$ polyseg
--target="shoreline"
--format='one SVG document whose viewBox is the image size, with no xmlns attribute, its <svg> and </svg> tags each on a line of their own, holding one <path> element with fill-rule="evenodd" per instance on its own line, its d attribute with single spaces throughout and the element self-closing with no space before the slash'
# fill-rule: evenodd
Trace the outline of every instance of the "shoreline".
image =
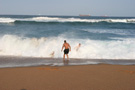
<svg viewBox="0 0 135 90">
<path fill-rule="evenodd" d="M 56 58 L 54 57 L 55 58 L 49 57 L 40 57 L 26 56 L 22 56 L 8 55 L 0 55 L 0 59 L 3 58 L 9 59 L 10 58 L 16 58 L 14 59 L 19 58 L 33 59 L 35 58 L 36 59 L 58 59 L 56 60 L 60 59 L 63 59 L 63 57 Z M 135 60 L 135 59 L 113 59 L 109 58 L 111 59 L 107 58 L 100 58 L 102 59 L 98 58 L 70 58 L 68 59 L 75 60 Z"/>
<path fill-rule="evenodd" d="M 0 68 L 0 78 L 1 76 L 0 85 L 0 90 L 135 90 L 135 85 L 134 87 L 135 79 L 135 69 L 134 71 L 135 65 L 126 65 L 128 66 L 122 65 L 115 65 L 101 64 L 99 65 L 87 65 L 69 66 L 65 66 L 59 67 L 53 66 L 55 67 L 47 66 L 43 66 L 27 67 L 7 68 Z"/>
<path fill-rule="evenodd" d="M 30 57 L 14 56 L 0 56 L 0 68 L 6 68 L 21 67 L 25 67 L 46 66 L 71 66 L 86 65 L 97 65 L 101 64 L 116 65 L 135 65 L 135 60 L 133 59 L 85 59 L 79 58 L 81 59 L 77 58 L 70 58 L 70 60 L 69 61 L 65 60 L 64 62 L 62 58 L 52 58 L 36 57 Z"/>
</svg>

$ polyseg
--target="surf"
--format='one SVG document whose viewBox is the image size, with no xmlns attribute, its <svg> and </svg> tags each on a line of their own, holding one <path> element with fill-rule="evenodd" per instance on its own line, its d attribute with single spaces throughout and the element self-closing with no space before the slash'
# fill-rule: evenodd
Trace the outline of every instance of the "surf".
<svg viewBox="0 0 135 90">
<path fill-rule="evenodd" d="M 66 23 L 66 22 L 73 23 L 99 23 L 103 22 L 112 23 L 133 23 L 134 24 L 135 23 L 135 19 L 134 18 L 130 19 L 110 19 L 112 18 L 108 19 L 110 18 L 106 19 L 95 19 L 91 18 L 85 19 L 81 18 L 77 18 L 71 17 L 73 18 L 67 18 L 53 17 L 39 17 L 25 18 L 2 18 L 1 16 L 0 21 L 0 23 L 7 23 L 22 22 L 32 22 L 41 23 L 39 22 L 46 23 L 51 22 Z"/>
<path fill-rule="evenodd" d="M 4 55 L 9 56 L 7 55 L 14 56 L 33 57 L 43 57 L 48 58 L 46 57 L 51 57 L 50 53 L 54 52 L 54 58 L 62 58 L 63 56 L 63 52 L 61 52 L 61 48 L 64 40 L 68 40 L 67 41 L 71 46 L 71 51 L 69 54 L 70 58 L 95 59 L 135 59 L 135 39 L 133 38 L 129 38 L 121 40 L 104 41 L 87 39 L 73 39 L 60 36 L 56 37 L 46 37 L 34 38 L 36 37 L 30 38 L 26 37 L 22 37 L 15 35 L 5 35 L 0 38 L 0 55 Z M 77 52 L 75 48 L 75 47 L 79 44 L 77 43 L 81 43 L 81 46 Z"/>
</svg>

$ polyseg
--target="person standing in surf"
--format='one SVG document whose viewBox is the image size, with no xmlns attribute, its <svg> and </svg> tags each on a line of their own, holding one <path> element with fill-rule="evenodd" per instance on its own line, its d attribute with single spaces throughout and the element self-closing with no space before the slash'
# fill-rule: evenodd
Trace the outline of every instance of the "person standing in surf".
<svg viewBox="0 0 135 90">
<path fill-rule="evenodd" d="M 65 60 L 65 54 L 67 56 L 67 60 L 69 60 L 68 53 L 69 53 L 69 51 L 71 51 L 71 46 L 66 42 L 66 40 L 64 40 L 64 43 L 63 45 L 61 51 L 63 51 L 63 49 L 64 49 L 64 55 L 63 55 L 63 60 Z M 65 48 L 65 49 L 64 48 Z"/>
</svg>

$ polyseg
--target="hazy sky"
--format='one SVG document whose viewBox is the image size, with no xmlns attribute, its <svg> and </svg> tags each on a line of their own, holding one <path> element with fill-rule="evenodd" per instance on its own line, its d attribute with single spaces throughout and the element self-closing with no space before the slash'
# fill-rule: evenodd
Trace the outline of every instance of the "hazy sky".
<svg viewBox="0 0 135 90">
<path fill-rule="evenodd" d="M 91 14 L 93 16 L 100 16 L 104 15 L 113 16 L 135 16 L 135 0 L 0 0 L 0 14 L 16 14 L 35 15 L 39 14 L 44 15 L 76 15 L 74 16 L 81 14 Z"/>
</svg>

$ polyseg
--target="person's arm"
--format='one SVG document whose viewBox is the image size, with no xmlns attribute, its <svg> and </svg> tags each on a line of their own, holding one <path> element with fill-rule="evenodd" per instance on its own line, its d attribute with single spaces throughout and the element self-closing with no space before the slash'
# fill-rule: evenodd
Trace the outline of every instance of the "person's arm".
<svg viewBox="0 0 135 90">
<path fill-rule="evenodd" d="M 64 45 L 64 43 L 61 50 L 62 51 L 63 51 Z"/>
</svg>

